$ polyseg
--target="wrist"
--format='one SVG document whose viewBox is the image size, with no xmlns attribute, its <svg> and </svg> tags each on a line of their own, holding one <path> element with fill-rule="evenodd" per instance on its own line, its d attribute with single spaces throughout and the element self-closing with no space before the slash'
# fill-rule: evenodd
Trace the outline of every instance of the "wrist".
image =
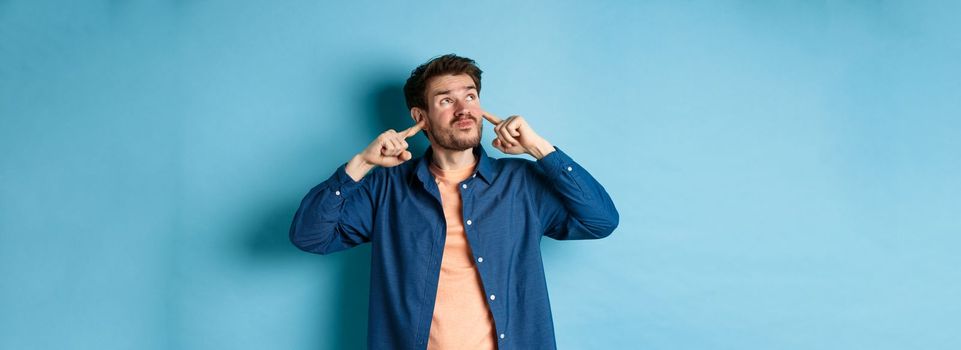
<svg viewBox="0 0 961 350">
<path fill-rule="evenodd" d="M 375 165 L 364 160 L 361 154 L 357 154 L 349 161 L 345 167 L 345 170 L 350 177 L 356 182 L 358 182 L 371 170 L 375 167 Z"/>
<path fill-rule="evenodd" d="M 555 151 L 555 149 L 553 145 L 545 140 L 541 140 L 543 141 L 537 143 L 530 151 L 530 155 L 539 160 L 551 153 Z"/>
</svg>

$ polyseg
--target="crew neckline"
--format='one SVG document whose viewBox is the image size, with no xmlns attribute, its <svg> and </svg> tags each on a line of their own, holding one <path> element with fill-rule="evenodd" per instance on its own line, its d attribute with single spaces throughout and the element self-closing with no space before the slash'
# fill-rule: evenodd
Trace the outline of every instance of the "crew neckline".
<svg viewBox="0 0 961 350">
<path fill-rule="evenodd" d="M 480 160 L 475 160 L 475 164 L 460 169 L 450 170 L 445 170 L 440 168 L 432 162 L 429 163 L 429 168 L 435 177 L 435 181 L 442 179 L 446 182 L 459 182 L 471 176 L 469 175 L 474 172 Z"/>
</svg>

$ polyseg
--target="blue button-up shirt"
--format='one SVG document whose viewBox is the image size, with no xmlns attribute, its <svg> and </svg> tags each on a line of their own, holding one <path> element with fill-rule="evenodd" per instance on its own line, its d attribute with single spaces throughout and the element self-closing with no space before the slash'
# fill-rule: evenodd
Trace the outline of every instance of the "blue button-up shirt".
<svg viewBox="0 0 961 350">
<path fill-rule="evenodd" d="M 540 248 L 541 237 L 546 236 L 559 240 L 592 239 L 607 237 L 618 225 L 619 215 L 608 193 L 590 174 L 559 149 L 536 161 L 517 158 L 492 158 L 479 146 L 472 150 L 479 159 L 474 174 L 460 183 L 464 228 L 494 322 L 499 349 L 556 349 L 547 287 Z M 356 183 L 346 172 L 346 164 L 340 166 L 331 177 L 309 191 L 295 215 L 290 231 L 290 239 L 298 248 L 311 253 L 328 254 L 368 242 L 372 243 L 368 328 L 368 347 L 372 349 L 425 349 L 428 341 L 446 236 L 446 222 L 438 188 L 429 169 L 432 149 L 428 148 L 424 155 L 391 168 L 377 167 Z"/>
</svg>

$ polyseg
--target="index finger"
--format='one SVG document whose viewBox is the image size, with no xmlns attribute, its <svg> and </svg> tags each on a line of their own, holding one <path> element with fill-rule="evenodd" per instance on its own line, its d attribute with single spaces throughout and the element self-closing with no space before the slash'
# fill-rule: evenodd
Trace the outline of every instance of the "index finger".
<svg viewBox="0 0 961 350">
<path fill-rule="evenodd" d="M 422 130 L 426 122 L 422 120 L 413 126 L 401 132 L 401 133 L 405 139 L 415 135 L 421 130 Z"/>
<path fill-rule="evenodd" d="M 493 124 L 496 125 L 500 124 L 502 121 L 501 119 L 488 112 L 487 111 L 482 109 L 481 111 L 484 118 Z"/>
</svg>

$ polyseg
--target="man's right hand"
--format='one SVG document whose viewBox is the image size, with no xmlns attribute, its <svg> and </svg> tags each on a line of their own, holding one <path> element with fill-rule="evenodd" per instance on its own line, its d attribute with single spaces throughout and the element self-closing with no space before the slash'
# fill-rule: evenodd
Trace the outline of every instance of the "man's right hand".
<svg viewBox="0 0 961 350">
<path fill-rule="evenodd" d="M 415 135 L 424 127 L 425 121 L 422 121 L 411 127 L 398 133 L 392 129 L 386 131 L 381 134 L 360 153 L 354 156 L 348 163 L 346 167 L 347 172 L 355 182 L 361 180 L 365 174 L 376 166 L 389 167 L 396 166 L 412 158 L 411 153 L 407 150 L 408 144 L 405 140 Z"/>
</svg>

